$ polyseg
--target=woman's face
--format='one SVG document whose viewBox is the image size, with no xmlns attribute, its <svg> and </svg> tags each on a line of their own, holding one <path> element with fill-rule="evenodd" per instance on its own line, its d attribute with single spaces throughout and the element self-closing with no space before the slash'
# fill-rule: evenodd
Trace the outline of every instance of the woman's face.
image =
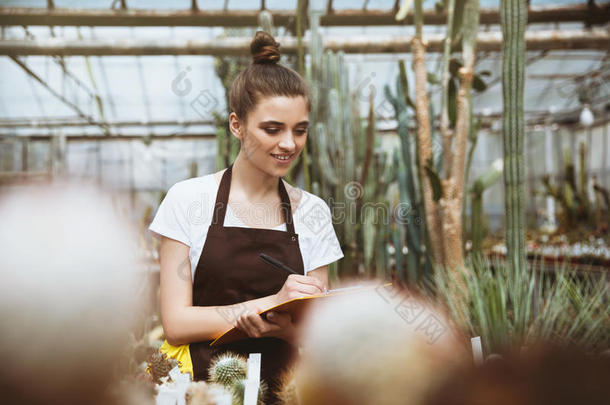
<svg viewBox="0 0 610 405">
<path fill-rule="evenodd" d="M 279 177 L 284 176 L 296 160 L 306 143 L 308 126 L 308 110 L 305 98 L 301 96 L 296 97 L 274 96 L 261 99 L 254 110 L 250 112 L 245 126 L 237 121 L 237 118 L 233 112 L 230 117 L 232 133 L 241 132 L 241 153 L 255 166 L 262 171 L 271 175 Z"/>
</svg>

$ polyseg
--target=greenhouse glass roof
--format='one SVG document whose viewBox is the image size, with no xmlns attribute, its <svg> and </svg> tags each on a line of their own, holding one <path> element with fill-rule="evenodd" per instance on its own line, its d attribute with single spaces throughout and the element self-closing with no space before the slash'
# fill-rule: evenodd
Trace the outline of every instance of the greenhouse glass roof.
<svg viewBox="0 0 610 405">
<path fill-rule="evenodd" d="M 60 123 L 66 135 L 99 135 L 105 133 L 99 125 L 77 125 L 89 122 L 108 123 L 112 132 L 127 135 L 213 134 L 211 111 L 225 109 L 224 90 L 214 71 L 213 55 L 119 56 L 35 56 L 0 57 L 0 123 L 2 136 L 41 135 L 52 132 Z M 596 105 L 609 99 L 607 50 L 553 50 L 529 52 L 525 106 L 528 116 L 534 119 L 549 113 L 574 115 L 580 110 L 583 91 Z M 143 27 L 5 26 L 2 33 L 4 40 L 32 40 L 51 39 L 64 40 L 167 40 L 212 39 L 223 36 L 251 37 L 257 27 L 232 28 L 226 31 L 224 27 Z M 410 60 L 410 53 L 348 53 L 352 85 L 357 88 L 359 83 L 370 82 L 378 89 L 393 81 L 398 71 L 397 59 Z M 501 114 L 500 52 L 479 52 L 476 70 L 490 72 L 488 90 L 474 97 L 476 114 L 493 117 Z M 381 38 L 408 36 L 414 31 L 411 25 L 394 26 L 348 26 L 323 28 L 328 37 L 354 38 L 358 37 Z M 188 10 L 191 6 L 191 0 L 175 1 L 126 1 L 129 10 Z M 210 1 L 198 0 L 199 10 L 258 10 L 262 4 L 257 1 Z M 335 12 L 346 9 L 391 10 L 395 1 L 360 1 L 340 0 L 332 2 Z M 54 0 L 54 8 L 105 9 L 120 7 L 120 1 L 80 1 Z M 583 22 L 532 24 L 528 30 L 583 30 Z M 47 0 L 7 1 L 0 1 L 2 7 L 26 7 L 47 8 Z M 277 1 L 265 1 L 268 10 L 295 10 L 296 1 Z M 188 95 L 175 91 L 175 80 L 180 77 L 187 78 L 191 86 Z M 565 0 L 542 1 L 533 0 L 531 6 L 559 6 L 579 3 Z M 438 69 L 438 53 L 429 53 L 429 71 Z M 440 25 L 426 26 L 426 34 L 442 34 L 444 27 Z M 482 0 L 481 8 L 497 8 L 498 1 Z M 498 31 L 499 25 L 481 25 L 481 31 Z M 276 36 L 290 35 L 284 27 L 277 27 Z M 367 97 L 362 97 L 364 109 Z M 383 97 L 380 90 L 375 97 Z"/>
</svg>

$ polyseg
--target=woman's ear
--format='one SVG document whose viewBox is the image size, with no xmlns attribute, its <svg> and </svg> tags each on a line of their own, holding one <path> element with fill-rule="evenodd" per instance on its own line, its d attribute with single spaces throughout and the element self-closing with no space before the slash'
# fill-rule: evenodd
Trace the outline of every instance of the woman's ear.
<svg viewBox="0 0 610 405">
<path fill-rule="evenodd" d="M 235 137 L 241 141 L 242 141 L 243 126 L 241 122 L 235 113 L 236 112 L 231 112 L 229 118 L 229 128 L 231 132 Z"/>
</svg>

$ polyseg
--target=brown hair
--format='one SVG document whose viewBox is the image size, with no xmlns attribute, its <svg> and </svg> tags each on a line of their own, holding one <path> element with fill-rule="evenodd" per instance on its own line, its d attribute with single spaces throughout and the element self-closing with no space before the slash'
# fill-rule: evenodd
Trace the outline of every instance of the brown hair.
<svg viewBox="0 0 610 405">
<path fill-rule="evenodd" d="M 308 85 L 301 75 L 292 69 L 279 64 L 280 56 L 279 45 L 271 35 L 263 31 L 257 31 L 250 45 L 253 63 L 236 77 L 231 86 L 229 98 L 229 104 L 231 111 L 236 113 L 240 120 L 246 121 L 248 115 L 255 107 L 258 101 L 264 97 L 279 96 L 295 97 L 303 96 L 307 103 L 307 108 L 311 111 L 311 104 Z"/>
</svg>

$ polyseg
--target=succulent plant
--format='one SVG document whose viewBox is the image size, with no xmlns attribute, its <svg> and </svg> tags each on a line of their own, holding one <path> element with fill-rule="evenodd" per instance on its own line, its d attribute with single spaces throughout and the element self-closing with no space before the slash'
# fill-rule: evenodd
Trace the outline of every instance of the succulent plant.
<svg viewBox="0 0 610 405">
<path fill-rule="evenodd" d="M 239 379 L 233 382 L 229 389 L 232 395 L 233 400 L 232 405 L 242 405 L 244 402 L 245 390 L 247 382 L 247 379 Z M 267 384 L 263 381 L 261 381 L 259 387 L 257 405 L 265 405 L 264 399 L 267 393 Z"/>
<path fill-rule="evenodd" d="M 174 359 L 168 359 L 165 353 L 158 351 L 154 351 L 147 357 L 148 368 L 153 380 L 156 384 L 160 384 L 162 381 L 161 379 L 168 376 L 169 372 L 178 365 L 178 361 Z"/>
<path fill-rule="evenodd" d="M 525 272 L 525 240 L 524 183 L 524 152 L 523 148 L 524 138 L 524 109 L 523 102 L 524 98 L 525 66 L 525 40 L 524 35 L 527 16 L 527 5 L 525 0 L 507 0 L 501 2 L 500 11 L 504 45 L 503 54 L 502 82 L 504 111 L 503 116 L 504 168 L 506 222 L 506 240 L 508 251 L 508 260 L 514 270 L 520 269 Z"/>
<path fill-rule="evenodd" d="M 246 378 L 247 374 L 247 360 L 243 357 L 233 353 L 228 352 L 220 355 L 213 359 L 209 368 L 210 381 L 220 384 L 226 387 L 230 387 L 237 381 Z"/>
</svg>

